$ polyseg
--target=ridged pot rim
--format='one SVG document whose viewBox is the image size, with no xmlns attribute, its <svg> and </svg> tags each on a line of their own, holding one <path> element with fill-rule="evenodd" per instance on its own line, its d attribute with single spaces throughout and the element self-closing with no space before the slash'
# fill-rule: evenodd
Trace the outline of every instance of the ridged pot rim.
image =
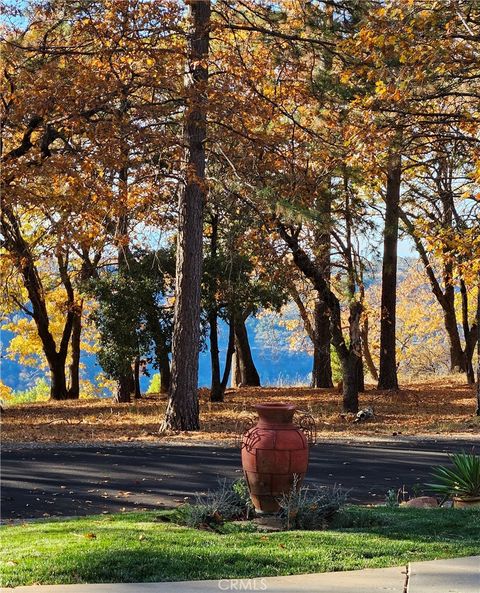
<svg viewBox="0 0 480 593">
<path fill-rule="evenodd" d="M 257 426 L 262 427 L 269 427 L 274 428 L 278 426 L 284 428 L 294 426 L 293 421 L 293 417 L 297 407 L 293 404 L 284 402 L 276 402 L 270 403 L 266 402 L 253 405 L 259 417 Z"/>
<path fill-rule="evenodd" d="M 290 411 L 292 410 L 296 410 L 296 405 L 282 402 L 274 402 L 272 403 L 265 403 L 255 404 L 254 407 L 257 411 L 259 410 L 261 411 L 266 410 L 264 411 L 273 410 L 286 410 Z"/>
</svg>

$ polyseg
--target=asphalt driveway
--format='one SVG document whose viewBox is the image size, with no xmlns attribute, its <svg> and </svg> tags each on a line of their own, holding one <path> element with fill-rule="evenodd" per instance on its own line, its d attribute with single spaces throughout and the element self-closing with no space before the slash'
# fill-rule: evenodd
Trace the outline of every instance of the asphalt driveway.
<svg viewBox="0 0 480 593">
<path fill-rule="evenodd" d="M 215 488 L 219 479 L 240 477 L 241 473 L 240 458 L 238 449 L 204 446 L 134 444 L 130 445 L 61 446 L 4 446 L 2 457 L 2 475 L 1 506 L 2 520 L 56 516 L 70 516 L 147 509 L 156 509 L 177 504 L 195 493 Z M 474 444 L 480 449 L 480 442 L 447 440 L 427 441 L 405 440 L 389 442 L 322 442 L 311 449 L 307 482 L 333 485 L 338 484 L 350 490 L 350 501 L 366 503 L 384 500 L 387 490 L 406 488 L 411 494 L 414 484 L 419 485 L 427 479 L 433 465 L 448 462 L 447 453 L 471 448 Z"/>
</svg>

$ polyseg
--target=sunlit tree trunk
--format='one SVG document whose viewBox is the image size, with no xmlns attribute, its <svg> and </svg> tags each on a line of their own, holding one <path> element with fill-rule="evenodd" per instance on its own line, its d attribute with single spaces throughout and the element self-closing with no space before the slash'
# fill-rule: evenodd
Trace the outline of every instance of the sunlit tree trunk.
<svg viewBox="0 0 480 593">
<path fill-rule="evenodd" d="M 188 43 L 188 63 L 186 79 L 187 103 L 184 118 L 184 132 L 187 149 L 187 162 L 185 170 L 185 186 L 179 197 L 179 211 L 176 270 L 176 285 L 172 355 L 171 383 L 166 414 L 160 430 L 199 430 L 198 371 L 200 335 L 200 300 L 202 273 L 202 259 L 203 209 L 207 194 L 205 175 L 205 145 L 207 129 L 207 98 L 209 35 L 211 6 L 209 0 L 189 0 L 189 17 L 190 29 Z"/>
<path fill-rule="evenodd" d="M 329 310 L 321 294 L 317 292 L 317 297 L 314 310 L 314 348 L 311 386 L 315 388 L 328 388 L 333 387 L 330 346 L 331 340 Z M 330 283 L 332 205 L 331 178 L 328 178 L 320 183 L 317 207 L 318 221 L 314 232 L 315 246 L 315 262 L 323 274 L 328 284 Z M 335 26 L 334 19 L 334 7 L 325 2 L 325 27 L 328 34 L 332 34 Z M 327 47 L 322 54 L 324 74 L 330 74 L 333 66 L 333 54 Z"/>
</svg>

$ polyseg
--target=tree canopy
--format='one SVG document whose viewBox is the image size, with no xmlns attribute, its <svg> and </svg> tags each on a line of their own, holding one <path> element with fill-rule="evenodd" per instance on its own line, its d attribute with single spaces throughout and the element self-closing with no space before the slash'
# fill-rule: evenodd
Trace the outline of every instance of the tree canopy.
<svg viewBox="0 0 480 593">
<path fill-rule="evenodd" d="M 52 399 L 79 398 L 82 339 L 94 321 L 98 334 L 93 347 L 105 372 L 118 383 L 117 400 L 126 402 L 137 391 L 133 375 L 141 359 L 155 361 L 170 395 L 163 429 L 198 429 L 198 354 L 206 334 L 211 355 L 213 401 L 222 401 L 231 369 L 234 383 L 261 384 L 249 343 L 247 319 L 265 312 L 297 311 L 292 331 L 301 332 L 312 354 L 312 386 L 332 387 L 332 353 L 341 370 L 344 411 L 356 412 L 366 373 L 383 389 L 398 389 L 399 376 L 422 346 L 447 352 L 446 370 L 465 373 L 467 382 L 474 383 L 474 351 L 479 339 L 480 124 L 480 8 L 476 0 L 313 0 L 74 0 L 29 0 L 18 7 L 6 2 L 2 18 L 1 147 L 2 170 L 1 259 L 4 328 L 28 339 L 10 344 L 9 357 L 39 356 L 50 370 Z M 412 268 L 404 274 L 399 265 L 399 242 L 409 237 Z M 219 357 L 219 323 L 228 325 L 229 336 L 224 358 Z M 424 320 L 422 308 L 432 306 L 436 313 Z"/>
</svg>

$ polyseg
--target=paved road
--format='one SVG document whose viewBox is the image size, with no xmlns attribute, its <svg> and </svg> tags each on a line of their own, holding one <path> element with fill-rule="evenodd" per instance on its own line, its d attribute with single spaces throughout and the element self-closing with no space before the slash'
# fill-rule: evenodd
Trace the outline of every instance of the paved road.
<svg viewBox="0 0 480 593">
<path fill-rule="evenodd" d="M 194 446 L 138 445 L 132 446 L 56 446 L 37 448 L 11 448 L 5 445 L 2 457 L 2 520 L 51 516 L 70 516 L 138 509 L 157 509 L 163 506 L 170 506 L 197 492 L 215 488 L 218 478 L 234 478 L 241 475 L 239 451 L 232 448 Z M 432 465 L 447 462 L 447 453 L 469 448 L 474 442 L 465 441 L 437 441 L 378 443 L 353 443 L 323 442 L 315 446 L 311 451 L 308 481 L 324 484 L 341 484 L 344 488 L 351 489 L 350 498 L 351 502 L 366 502 L 383 501 L 387 489 L 411 488 L 415 483 L 426 481 Z M 476 439 L 477 451 L 480 447 L 480 441 Z"/>
</svg>

